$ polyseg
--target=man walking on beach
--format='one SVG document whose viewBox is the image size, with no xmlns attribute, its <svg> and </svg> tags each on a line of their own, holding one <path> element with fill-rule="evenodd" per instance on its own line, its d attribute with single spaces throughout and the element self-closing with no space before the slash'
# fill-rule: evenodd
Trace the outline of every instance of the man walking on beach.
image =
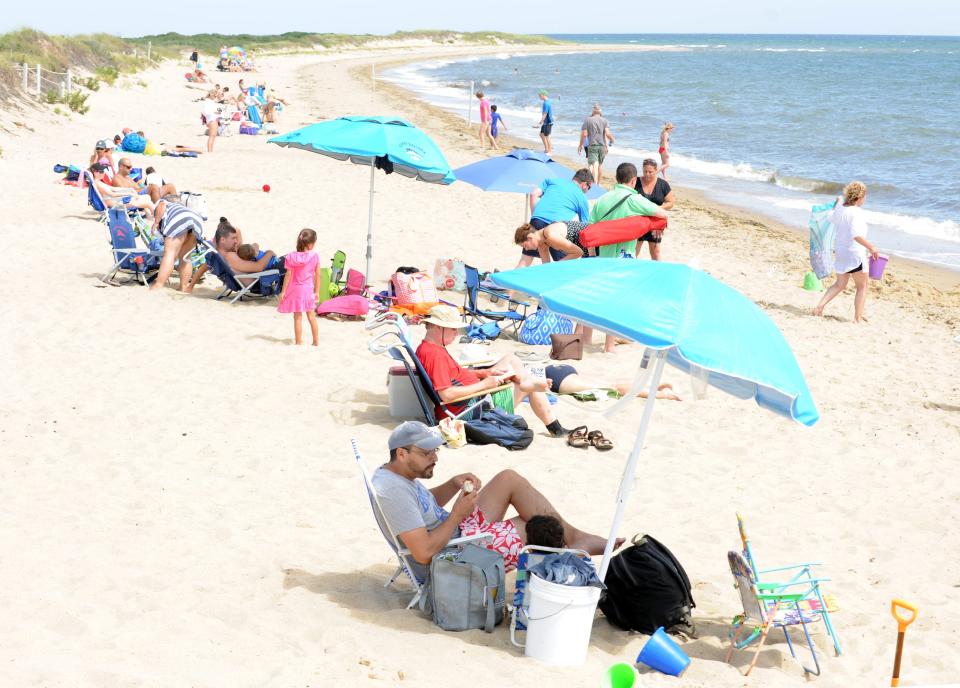
<svg viewBox="0 0 960 688">
<path fill-rule="evenodd" d="M 537 95 L 542 102 L 542 113 L 540 123 L 540 137 L 544 146 L 544 152 L 549 155 L 552 151 L 552 147 L 550 139 L 554 122 L 552 104 L 549 98 L 547 90 L 540 90 Z"/>
<path fill-rule="evenodd" d="M 609 129 L 608 121 L 604 118 L 599 104 L 594 104 L 591 116 L 585 119 L 582 126 L 580 139 L 578 147 L 578 154 L 583 152 L 585 146 L 587 156 L 588 166 L 597 184 L 601 185 L 602 175 L 602 164 L 608 150 L 608 143 L 612 144 L 616 141 Z"/>
<path fill-rule="evenodd" d="M 526 522 L 538 515 L 552 516 L 558 520 L 563 530 L 563 539 L 568 547 L 582 549 L 591 554 L 602 554 L 606 543 L 603 537 L 577 529 L 563 519 L 553 505 L 527 479 L 510 469 L 499 472 L 485 484 L 473 473 L 461 473 L 428 490 L 419 480 L 432 478 L 444 440 L 437 428 L 432 428 L 419 421 L 406 421 L 395 428 L 388 438 L 389 460 L 374 472 L 371 481 L 388 526 L 398 537 L 418 566 L 415 575 L 424 579 L 433 556 L 442 550 L 453 537 L 486 534 L 491 538 L 481 544 L 502 554 L 506 571 L 516 569 L 519 552 L 526 542 Z M 511 507 L 518 515 L 511 519 L 504 520 Z M 442 507 L 453 502 L 449 512 Z"/>
<path fill-rule="evenodd" d="M 576 219 L 580 222 L 587 223 L 590 210 L 585 194 L 592 188 L 593 176 L 589 169 L 583 168 L 575 173 L 572 180 L 566 180 L 554 178 L 544 180 L 538 188 L 529 194 L 531 213 L 530 225 L 539 230 L 555 222 L 564 222 Z M 523 250 L 517 268 L 529 266 L 539 254 L 537 250 Z M 551 248 L 550 253 L 554 261 L 563 260 L 564 253 Z"/>
</svg>

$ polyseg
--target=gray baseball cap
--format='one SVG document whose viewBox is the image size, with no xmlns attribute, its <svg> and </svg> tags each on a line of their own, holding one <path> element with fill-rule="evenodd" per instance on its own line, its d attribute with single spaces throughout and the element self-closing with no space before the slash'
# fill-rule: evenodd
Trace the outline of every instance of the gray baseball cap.
<svg viewBox="0 0 960 688">
<path fill-rule="evenodd" d="M 391 451 L 401 447 L 407 447 L 414 446 L 427 451 L 433 450 L 443 445 L 445 441 L 437 428 L 430 427 L 420 421 L 406 421 L 395 428 L 390 435 L 388 441 L 388 447 Z"/>
</svg>

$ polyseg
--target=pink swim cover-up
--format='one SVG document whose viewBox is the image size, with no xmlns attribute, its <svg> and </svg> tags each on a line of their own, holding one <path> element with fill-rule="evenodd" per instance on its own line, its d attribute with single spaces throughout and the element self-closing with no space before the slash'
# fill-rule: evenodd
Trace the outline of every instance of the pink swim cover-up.
<svg viewBox="0 0 960 688">
<path fill-rule="evenodd" d="M 315 275 L 319 260 L 319 255 L 312 251 L 293 252 L 285 256 L 284 264 L 289 276 L 289 280 L 285 295 L 278 305 L 278 311 L 282 313 L 295 313 L 312 311 L 316 307 L 315 288 Z"/>
</svg>

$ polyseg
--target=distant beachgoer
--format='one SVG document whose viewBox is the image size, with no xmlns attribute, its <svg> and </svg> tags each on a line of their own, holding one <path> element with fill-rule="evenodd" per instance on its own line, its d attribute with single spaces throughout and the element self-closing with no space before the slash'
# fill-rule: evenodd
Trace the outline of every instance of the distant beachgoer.
<svg viewBox="0 0 960 688">
<path fill-rule="evenodd" d="M 661 159 L 661 172 L 665 180 L 669 180 L 666 171 L 669 166 L 669 162 L 670 156 L 669 152 L 670 134 L 674 127 L 673 123 L 667 122 L 663 126 L 660 134 L 659 151 Z"/>
<path fill-rule="evenodd" d="M 293 313 L 295 344 L 302 345 L 302 315 L 306 312 L 311 328 L 313 346 L 319 346 L 319 339 L 316 306 L 319 299 L 320 272 L 319 257 L 313 250 L 318 236 L 314 230 L 305 228 L 298 235 L 296 251 L 285 256 L 284 264 L 287 271 L 284 279 L 277 311 L 281 313 Z"/>
<path fill-rule="evenodd" d="M 497 110 L 497 105 L 491 105 L 491 135 L 496 142 L 500 128 L 507 131 L 507 127 L 503 121 L 502 117 Z"/>
<path fill-rule="evenodd" d="M 549 389 L 555 394 L 572 394 L 601 389 L 615 390 L 620 396 L 625 396 L 629 391 L 633 383 L 633 380 L 619 380 L 613 381 L 596 379 L 580 374 L 574 366 L 568 364 L 546 365 L 545 373 L 551 384 Z M 663 383 L 658 386 L 657 398 L 681 401 L 680 397 L 674 392 L 671 384 Z M 647 398 L 647 392 L 643 390 L 637 395 L 641 398 Z"/>
<path fill-rule="evenodd" d="M 615 140 L 609 128 L 608 122 L 602 115 L 602 110 L 600 104 L 594 104 L 591 115 L 584 120 L 581 131 L 580 140 L 578 146 L 578 155 L 586 149 L 586 155 L 589 167 L 597 184 L 601 184 L 602 174 L 602 164 L 608 151 L 608 144 L 613 144 Z"/>
<path fill-rule="evenodd" d="M 658 177 L 657 162 L 648 158 L 642 162 L 642 176 L 637 178 L 634 188 L 642 196 L 664 210 L 671 210 L 674 205 L 674 195 L 669 182 Z M 636 255 L 639 256 L 642 243 L 647 242 L 651 260 L 660 260 L 660 244 L 662 240 L 662 230 L 658 231 L 651 230 L 639 238 L 636 247 Z"/>
<path fill-rule="evenodd" d="M 153 230 L 159 229 L 164 241 L 164 250 L 157 276 L 151 287 L 152 292 L 163 288 L 174 269 L 175 263 L 179 260 L 180 291 L 189 293 L 192 287 L 193 263 L 185 257 L 196 247 L 199 239 L 202 239 L 203 221 L 199 214 L 180 203 L 178 195 L 165 196 L 158 204 L 154 212 Z"/>
<path fill-rule="evenodd" d="M 203 100 L 202 107 L 201 119 L 207 130 L 207 152 L 212 153 L 214 148 L 214 144 L 219 132 L 219 124 L 221 109 L 212 94 L 210 94 Z"/>
<path fill-rule="evenodd" d="M 535 230 L 539 230 L 551 224 L 575 219 L 586 223 L 590 211 L 585 192 L 592 188 L 593 178 L 592 173 L 584 167 L 576 172 L 572 180 L 565 180 L 553 178 L 544 180 L 539 187 L 530 194 L 531 216 L 530 224 Z M 525 267 L 531 265 L 534 259 L 542 254 L 536 249 L 524 249 L 517 267 Z M 563 260 L 565 252 L 551 248 L 549 254 L 555 260 Z"/>
<path fill-rule="evenodd" d="M 104 177 L 106 165 L 102 163 L 95 163 L 88 168 L 93 178 L 93 183 L 106 207 L 111 208 L 118 205 L 141 209 L 147 213 L 148 219 L 153 219 L 154 209 L 154 204 L 148 196 L 132 193 L 130 189 L 116 188 L 107 182 Z M 124 202 L 125 197 L 128 201 Z"/>
<path fill-rule="evenodd" d="M 197 64 L 199 61 L 199 57 L 198 50 L 194 49 L 191 54 L 189 60 L 198 66 Z"/>
<path fill-rule="evenodd" d="M 544 152 L 548 154 L 552 153 L 552 145 L 550 139 L 554 122 L 554 117 L 552 104 L 545 89 L 538 92 L 538 98 L 542 101 L 541 112 L 541 119 L 539 124 L 540 130 L 540 137 L 544 146 Z"/>
<path fill-rule="evenodd" d="M 867 269 L 867 254 L 876 259 L 879 255 L 878 251 L 867 239 L 868 228 L 862 209 L 867 193 L 867 187 L 861 181 L 853 181 L 844 188 L 842 197 L 838 198 L 837 206 L 829 218 L 836 228 L 835 259 L 836 281 L 829 287 L 814 311 L 815 315 L 822 316 L 825 306 L 845 289 L 852 275 L 856 289 L 854 322 L 865 322 L 864 311 L 867 292 L 868 276 Z"/>
<path fill-rule="evenodd" d="M 106 167 L 105 172 L 109 182 L 112 178 L 116 171 L 117 167 L 112 155 L 112 150 L 106 140 L 98 140 L 95 145 L 95 149 L 93 153 L 90 157 L 90 164 L 94 164 L 98 163 Z"/>
<path fill-rule="evenodd" d="M 489 141 L 492 149 L 498 149 L 498 146 L 491 133 L 491 126 L 492 122 L 491 115 L 491 106 L 483 91 L 478 90 L 474 95 L 480 100 L 479 109 L 480 122 L 478 131 L 481 147 L 481 151 L 485 150 L 487 141 Z"/>
</svg>

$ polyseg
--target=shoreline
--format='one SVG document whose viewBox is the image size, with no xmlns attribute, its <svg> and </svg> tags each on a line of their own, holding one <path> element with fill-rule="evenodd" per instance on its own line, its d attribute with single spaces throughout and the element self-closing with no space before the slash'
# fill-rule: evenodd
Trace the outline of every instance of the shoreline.
<svg viewBox="0 0 960 688">
<path fill-rule="evenodd" d="M 708 192 L 671 183 L 679 198 L 677 204 L 709 212 L 719 212 L 727 217 L 740 219 L 752 225 L 758 222 L 763 229 L 780 235 L 780 239 L 800 246 L 805 257 L 808 250 L 808 235 L 806 227 L 798 227 L 756 210 L 731 204 L 709 197 Z M 960 271 L 940 265 L 896 255 L 896 260 L 888 264 L 887 271 L 893 278 L 921 283 L 942 292 L 957 293 L 957 305 L 960 306 Z M 423 99 L 413 91 L 377 77 L 376 89 L 386 88 L 394 94 L 393 104 L 414 100 L 437 117 L 449 122 L 450 126 L 458 126 L 467 132 L 475 133 L 476 122 L 468 126 L 463 118 Z M 688 50 L 678 46 L 657 46 L 601 44 L 597 45 L 576 44 L 576 50 L 527 50 L 525 45 L 506 51 L 520 53 L 619 52 Z M 385 69 L 449 57 L 449 53 L 439 52 L 434 54 L 387 59 L 377 63 L 377 69 Z M 503 133 L 497 140 L 509 143 L 501 149 L 507 151 L 512 147 L 540 149 L 538 144 Z M 564 155 L 551 154 L 554 159 L 574 170 L 585 164 Z M 355 68 L 350 73 L 360 82 L 370 84 L 371 76 Z M 478 156 L 483 154 L 476 150 Z"/>
</svg>

